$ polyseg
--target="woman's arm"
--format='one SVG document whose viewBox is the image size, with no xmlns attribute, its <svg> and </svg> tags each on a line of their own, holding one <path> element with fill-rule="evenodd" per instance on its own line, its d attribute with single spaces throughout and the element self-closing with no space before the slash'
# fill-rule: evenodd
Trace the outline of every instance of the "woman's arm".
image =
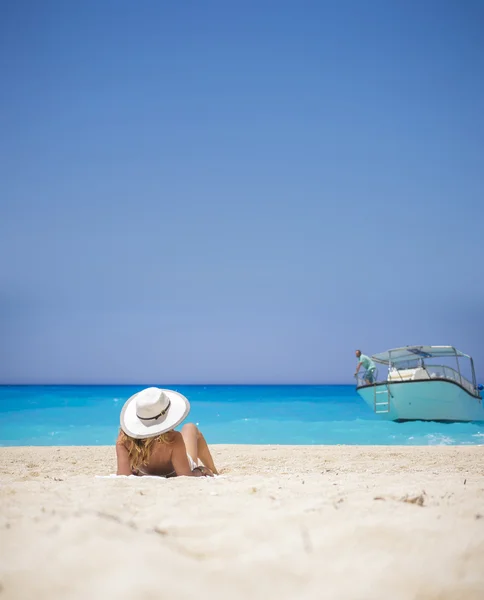
<svg viewBox="0 0 484 600">
<path fill-rule="evenodd" d="M 129 456 L 128 451 L 123 443 L 118 439 L 116 443 L 117 469 L 117 475 L 131 475 L 132 471 L 130 465 Z"/>
</svg>

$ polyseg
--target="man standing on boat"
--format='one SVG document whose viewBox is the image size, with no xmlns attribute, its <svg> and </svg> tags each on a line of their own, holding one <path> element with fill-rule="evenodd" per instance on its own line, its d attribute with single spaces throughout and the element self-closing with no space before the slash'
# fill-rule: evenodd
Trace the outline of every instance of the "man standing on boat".
<svg viewBox="0 0 484 600">
<path fill-rule="evenodd" d="M 360 350 L 356 350 L 356 356 L 358 360 L 355 376 L 356 377 L 362 365 L 366 372 L 364 378 L 367 384 L 370 385 L 374 382 L 374 378 L 376 367 L 374 363 L 371 358 L 366 355 L 362 354 Z"/>
</svg>

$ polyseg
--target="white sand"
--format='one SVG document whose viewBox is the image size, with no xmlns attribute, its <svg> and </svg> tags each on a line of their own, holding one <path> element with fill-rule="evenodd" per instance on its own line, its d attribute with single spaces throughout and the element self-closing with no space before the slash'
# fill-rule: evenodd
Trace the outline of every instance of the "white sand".
<svg viewBox="0 0 484 600">
<path fill-rule="evenodd" d="M 484 596 L 484 447 L 344 447 L 214 446 L 214 457 L 225 475 L 216 479 L 177 478 L 168 480 L 145 478 L 113 479 L 95 478 L 115 471 L 114 448 L 0 448 L 0 600 L 115 599 L 195 598 L 226 599 L 349 599 L 482 600 Z M 417 498 L 423 505 L 403 501 Z"/>
</svg>

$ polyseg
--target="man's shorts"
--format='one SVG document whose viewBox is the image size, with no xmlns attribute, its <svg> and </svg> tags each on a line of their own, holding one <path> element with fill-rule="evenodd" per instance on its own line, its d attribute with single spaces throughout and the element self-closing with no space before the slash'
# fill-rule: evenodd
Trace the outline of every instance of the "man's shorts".
<svg viewBox="0 0 484 600">
<path fill-rule="evenodd" d="M 371 368 L 367 370 L 365 374 L 365 379 L 371 383 L 375 382 L 374 381 L 375 373 L 376 368 Z"/>
</svg>

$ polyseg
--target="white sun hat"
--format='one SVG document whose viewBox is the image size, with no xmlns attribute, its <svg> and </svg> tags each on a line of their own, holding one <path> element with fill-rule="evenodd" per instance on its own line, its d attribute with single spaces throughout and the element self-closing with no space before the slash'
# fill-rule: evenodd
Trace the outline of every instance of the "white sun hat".
<svg viewBox="0 0 484 600">
<path fill-rule="evenodd" d="M 127 400 L 121 412 L 120 419 L 121 429 L 129 436 L 136 439 L 150 438 L 172 430 L 186 418 L 190 410 L 190 405 L 187 399 L 179 393 L 171 390 L 149 387 L 135 394 Z"/>
</svg>

